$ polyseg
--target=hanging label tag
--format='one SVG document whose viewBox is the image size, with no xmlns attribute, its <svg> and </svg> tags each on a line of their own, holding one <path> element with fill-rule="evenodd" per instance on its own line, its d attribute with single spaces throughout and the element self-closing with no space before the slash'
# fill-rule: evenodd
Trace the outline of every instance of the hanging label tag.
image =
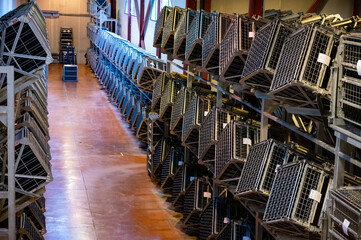
<svg viewBox="0 0 361 240">
<path fill-rule="evenodd" d="M 224 129 L 227 125 L 227 123 L 223 123 L 223 127 Z"/>
<path fill-rule="evenodd" d="M 275 170 L 276 173 L 278 168 L 279 167 L 282 165 L 278 164 L 277 164 Z"/>
<path fill-rule="evenodd" d="M 252 145 L 252 143 L 251 139 L 247 138 L 243 138 L 243 144 L 250 145 Z"/>
<path fill-rule="evenodd" d="M 318 202 L 320 202 L 322 194 L 319 192 L 315 190 L 311 189 L 309 196 L 309 198 Z"/>
<path fill-rule="evenodd" d="M 211 198 L 211 193 L 209 192 L 204 192 L 203 196 L 204 195 L 203 197 L 207 198 Z"/>
<path fill-rule="evenodd" d="M 229 224 L 230 223 L 230 219 L 227 217 L 225 217 L 224 220 L 224 224 Z"/>
<path fill-rule="evenodd" d="M 361 60 L 358 60 L 357 63 L 357 72 L 360 77 L 361 75 Z"/>
<path fill-rule="evenodd" d="M 321 53 L 319 53 L 318 57 L 317 62 L 324 64 L 327 66 L 329 66 L 329 65 L 331 58 L 325 54 Z"/>
<path fill-rule="evenodd" d="M 204 114 L 204 116 L 207 116 L 208 112 L 209 111 L 205 111 Z"/>
<path fill-rule="evenodd" d="M 249 38 L 254 38 L 255 37 L 255 33 L 253 32 L 249 32 Z"/>
<path fill-rule="evenodd" d="M 350 224 L 350 223 L 351 222 L 346 219 L 345 218 L 342 224 L 343 233 L 344 232 L 347 236 L 348 234 L 348 228 Z"/>
</svg>

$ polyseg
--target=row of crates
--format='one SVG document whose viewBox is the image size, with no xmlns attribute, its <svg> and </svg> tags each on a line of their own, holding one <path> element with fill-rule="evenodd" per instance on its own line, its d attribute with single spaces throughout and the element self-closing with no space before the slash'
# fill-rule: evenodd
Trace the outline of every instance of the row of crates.
<svg viewBox="0 0 361 240">
<path fill-rule="evenodd" d="M 15 133 L 15 177 L 17 234 L 19 239 L 44 239 L 43 235 L 46 231 L 45 218 L 45 200 L 43 196 L 47 184 L 52 181 L 51 160 L 49 141 L 49 131 L 47 103 L 48 88 L 47 83 L 47 65 L 52 62 L 48 36 L 45 21 L 41 11 L 35 1 L 23 4 L 0 18 L 1 44 L 5 46 L 1 61 L 6 66 L 15 66 L 14 87 L 16 96 Z M 0 165 L 3 174 L 7 172 L 7 133 L 6 128 L 1 128 L 0 133 L 1 139 L 0 154 L 1 158 Z M 7 227 L 8 210 L 7 201 L 1 201 L 0 210 L 0 223 L 2 227 Z M 1 75 L 0 99 L 1 105 L 6 105 L 6 99 L 7 79 L 5 75 Z M 1 179 L 3 188 L 7 190 L 7 174 Z"/>
<path fill-rule="evenodd" d="M 164 7 L 158 17 L 155 29 L 153 46 L 161 49 L 161 51 L 176 59 L 182 60 L 184 64 L 196 66 L 196 70 L 219 76 L 220 81 L 225 81 L 231 84 L 238 83 L 247 87 L 246 93 L 259 92 L 265 93 L 285 107 L 295 107 L 303 109 L 313 109 L 318 111 L 318 115 L 329 119 L 331 127 L 360 141 L 361 122 L 360 113 L 360 75 L 357 71 L 357 63 L 359 59 L 360 49 L 359 40 L 361 36 L 353 27 L 333 27 L 335 21 L 339 20 L 337 16 L 321 17 L 305 14 L 280 14 L 276 17 L 272 14 L 265 13 L 265 17 L 257 19 L 250 18 L 245 14 L 229 14 L 214 12 L 197 11 L 178 7 Z"/>
</svg>

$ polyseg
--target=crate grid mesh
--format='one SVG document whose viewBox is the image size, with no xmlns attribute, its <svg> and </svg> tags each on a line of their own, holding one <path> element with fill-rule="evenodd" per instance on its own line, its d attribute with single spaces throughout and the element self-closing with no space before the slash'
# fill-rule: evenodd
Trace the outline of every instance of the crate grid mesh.
<svg viewBox="0 0 361 240">
<path fill-rule="evenodd" d="M 161 44 L 162 48 L 163 48 L 168 38 L 172 31 L 174 31 L 175 26 L 175 18 L 177 15 L 178 10 L 177 7 L 174 7 L 169 14 L 164 24 L 163 32 L 162 36 L 162 40 Z"/>
<path fill-rule="evenodd" d="M 177 56 L 185 54 L 185 51 L 186 37 L 188 33 L 190 25 L 191 25 L 194 19 L 194 18 L 198 16 L 198 12 L 194 10 L 187 9 L 185 14 L 183 14 L 179 20 L 179 24 L 176 27 L 174 38 L 174 55 L 178 55 Z M 183 58 L 184 56 L 180 57 Z"/>
<path fill-rule="evenodd" d="M 158 17 L 155 25 L 154 36 L 154 41 L 153 45 L 155 46 L 160 45 L 160 43 L 156 41 L 158 37 L 163 30 L 164 25 L 167 17 L 171 8 L 167 7 L 163 7 L 163 8 L 160 13 Z"/>
<path fill-rule="evenodd" d="M 209 55 L 210 53 L 211 55 L 212 49 L 217 45 L 215 44 L 219 43 L 218 28 L 219 26 L 220 16 L 217 15 L 217 17 L 215 17 L 209 27 L 207 32 L 204 37 L 203 41 L 202 52 L 202 65 L 204 65 Z"/>
<path fill-rule="evenodd" d="M 267 54 L 268 51 L 273 39 L 274 32 L 276 29 L 277 25 L 277 21 L 273 21 L 262 28 L 257 32 L 254 39 L 252 43 L 252 47 L 250 48 L 248 56 L 243 70 L 241 78 L 243 78 L 262 68 L 263 65 L 266 60 Z"/>
<path fill-rule="evenodd" d="M 279 59 L 283 44 L 286 38 L 291 32 L 290 30 L 286 28 L 283 24 L 280 24 L 280 26 L 275 40 L 274 45 L 271 51 L 271 55 L 268 64 L 268 68 L 273 70 L 274 71 L 275 70 Z"/>
<path fill-rule="evenodd" d="M 173 108 L 172 109 L 171 119 L 170 124 L 170 128 L 173 129 L 174 127 L 174 125 L 180 116 L 183 115 L 185 107 L 185 98 L 184 100 L 186 93 L 187 90 L 184 86 L 176 96 Z"/>
<path fill-rule="evenodd" d="M 273 90 L 278 88 L 293 80 L 296 77 L 294 73 L 298 72 L 301 65 L 302 57 L 302 53 L 307 46 L 310 32 L 311 28 L 308 25 L 296 34 L 292 34 L 285 42 L 284 46 L 281 53 L 280 62 L 276 70 L 270 89 Z"/>
<path fill-rule="evenodd" d="M 237 35 L 238 21 L 234 21 L 229 28 L 229 29 L 222 42 L 221 41 L 220 52 L 220 72 L 221 74 L 224 70 L 228 62 L 236 50 L 237 48 Z"/>
<path fill-rule="evenodd" d="M 355 65 L 357 64 L 357 61 L 361 59 L 361 46 L 356 44 L 361 44 L 361 43 L 358 38 L 353 38 L 349 37 L 351 38 L 345 38 L 345 41 L 349 41 L 349 43 L 345 43 L 344 48 L 343 59 L 342 59 L 344 63 L 349 63 Z"/>
<path fill-rule="evenodd" d="M 249 18 L 245 17 L 241 17 L 238 21 L 241 23 L 239 24 L 238 25 L 239 36 L 238 37 L 240 41 L 240 49 L 247 51 L 250 49 L 253 39 L 254 38 L 249 37 L 249 32 L 252 32 L 253 30 L 253 24 L 257 25 L 256 24 L 255 21 L 254 21 Z"/>
<path fill-rule="evenodd" d="M 213 210 L 213 202 L 211 201 L 205 208 L 202 213 L 200 219 L 199 238 L 200 240 L 204 240 L 208 239 L 209 235 L 213 234 L 212 233 L 212 228 Z"/>
<path fill-rule="evenodd" d="M 183 120 L 182 137 L 182 141 L 184 140 L 187 134 L 190 130 L 196 123 L 197 112 L 198 98 L 197 96 L 194 96 L 190 102 L 190 103 L 187 109 L 184 114 Z"/>
<path fill-rule="evenodd" d="M 211 144 L 218 140 L 218 138 L 220 135 L 223 129 L 223 124 L 229 123 L 228 122 L 229 118 L 229 114 L 226 112 L 218 108 L 213 108 L 208 114 L 205 119 L 200 128 L 199 147 L 199 157 L 200 155 L 201 157 Z"/>
<path fill-rule="evenodd" d="M 234 147 L 235 136 L 234 135 L 234 123 L 232 120 L 232 122 L 226 125 L 221 134 L 219 140 L 216 145 L 216 152 L 215 171 L 215 175 L 218 176 L 218 175 L 228 161 L 232 159 L 232 154 Z"/>
<path fill-rule="evenodd" d="M 197 13 L 190 25 L 189 30 L 187 34 L 186 42 L 185 57 L 188 58 L 188 56 L 190 53 L 192 47 L 196 40 L 199 39 L 199 33 L 200 29 L 199 28 L 201 17 L 201 12 L 197 11 Z"/>
</svg>

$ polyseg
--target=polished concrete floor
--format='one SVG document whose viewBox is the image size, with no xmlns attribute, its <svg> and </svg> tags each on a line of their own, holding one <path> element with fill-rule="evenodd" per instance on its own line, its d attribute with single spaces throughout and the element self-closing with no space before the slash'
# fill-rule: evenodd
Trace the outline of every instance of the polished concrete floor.
<svg viewBox="0 0 361 240">
<path fill-rule="evenodd" d="M 46 216 L 47 232 L 45 236 L 47 240 L 91 240 L 95 239 L 102 240 L 185 239 L 185 235 L 175 227 L 177 220 L 157 189 L 150 181 L 146 171 L 146 159 L 144 151 L 139 148 L 139 143 L 108 98 L 89 67 L 84 65 L 79 65 L 78 83 L 62 83 L 62 65 L 51 65 L 49 69 L 49 93 L 48 100 L 50 132 L 51 139 L 52 167 L 54 181 L 46 187 Z"/>
</svg>

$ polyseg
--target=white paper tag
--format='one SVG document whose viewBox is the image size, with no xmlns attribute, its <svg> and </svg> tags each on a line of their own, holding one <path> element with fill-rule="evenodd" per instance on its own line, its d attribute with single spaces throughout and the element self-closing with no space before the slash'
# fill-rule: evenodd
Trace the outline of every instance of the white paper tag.
<svg viewBox="0 0 361 240">
<path fill-rule="evenodd" d="M 357 63 L 357 72 L 360 77 L 361 75 L 361 60 L 358 60 Z"/>
<path fill-rule="evenodd" d="M 208 112 L 209 111 L 205 111 L 204 114 L 204 116 L 207 116 Z"/>
<path fill-rule="evenodd" d="M 331 58 L 325 54 L 321 53 L 319 53 L 318 57 L 317 62 L 324 64 L 327 66 L 329 66 L 329 65 Z"/>
<path fill-rule="evenodd" d="M 347 236 L 348 234 L 348 228 L 350 224 L 350 223 L 351 222 L 346 219 L 345 218 L 342 224 L 343 233 L 344 232 Z"/>
<path fill-rule="evenodd" d="M 227 217 L 225 217 L 224 220 L 224 224 L 229 224 L 230 223 L 230 219 Z"/>
<path fill-rule="evenodd" d="M 309 198 L 318 202 L 320 202 L 322 194 L 319 192 L 313 189 L 311 189 L 309 196 Z"/>
<path fill-rule="evenodd" d="M 252 143 L 251 139 L 247 138 L 243 138 L 243 144 L 250 145 L 252 145 Z"/>
<path fill-rule="evenodd" d="M 249 32 L 249 38 L 254 38 L 255 37 L 255 33 L 253 32 Z"/>
<path fill-rule="evenodd" d="M 211 198 L 211 193 L 209 192 L 204 192 L 204 196 L 203 197 L 207 198 Z"/>
<path fill-rule="evenodd" d="M 276 173 L 278 168 L 279 167 L 282 165 L 278 164 L 277 164 L 275 170 Z"/>
<path fill-rule="evenodd" d="M 227 125 L 227 123 L 223 123 L 223 127 L 224 129 Z"/>
</svg>

